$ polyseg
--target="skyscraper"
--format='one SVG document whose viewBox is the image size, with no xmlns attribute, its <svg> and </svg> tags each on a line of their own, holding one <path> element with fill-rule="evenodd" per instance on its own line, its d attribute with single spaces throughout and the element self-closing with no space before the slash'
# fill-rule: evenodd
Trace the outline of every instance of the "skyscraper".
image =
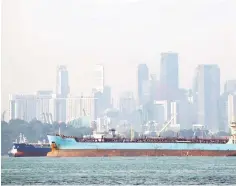
<svg viewBox="0 0 236 186">
<path fill-rule="evenodd" d="M 143 89 L 145 85 L 145 84 L 149 79 L 149 72 L 148 68 L 146 64 L 139 64 L 138 67 L 138 94 L 139 104 L 145 104 L 144 101 L 145 103 L 144 96 L 145 98 L 144 93 L 144 89 Z"/>
<path fill-rule="evenodd" d="M 224 93 L 228 93 L 227 94 L 236 92 L 236 80 L 230 80 L 226 81 L 226 82 L 224 86 Z"/>
<path fill-rule="evenodd" d="M 103 93 L 104 87 L 104 66 L 99 64 L 97 64 L 97 66 L 96 64 L 93 72 L 94 74 L 94 86 L 93 88 L 97 91 L 99 91 Z"/>
<path fill-rule="evenodd" d="M 42 119 L 42 115 L 45 114 L 53 114 L 49 112 L 52 110 L 50 102 L 53 96 L 53 91 L 46 91 L 40 90 L 42 91 L 37 91 L 36 94 L 36 117 L 39 121 L 40 120 Z"/>
<path fill-rule="evenodd" d="M 219 130 L 219 119 L 218 115 L 219 109 L 220 87 L 220 70 L 218 66 L 216 65 L 199 65 L 196 69 L 195 79 L 194 83 L 193 92 L 194 100 L 196 107 L 198 124 L 202 124 L 206 126 L 211 131 L 215 132 Z"/>
<path fill-rule="evenodd" d="M 168 52 L 166 53 L 161 53 L 160 73 L 160 81 L 162 93 L 162 99 L 170 100 L 174 100 L 178 94 L 179 83 L 178 66 L 178 53 Z"/>
<path fill-rule="evenodd" d="M 24 120 L 30 122 L 31 120 L 36 118 L 36 96 L 32 94 L 12 94 L 14 95 L 9 95 L 10 110 L 9 115 L 10 113 L 10 120 L 13 119 L 19 119 Z"/>
<path fill-rule="evenodd" d="M 103 98 L 104 109 L 111 108 L 111 87 L 109 86 L 104 86 L 103 96 L 101 97 L 103 97 L 102 100 Z"/>
<path fill-rule="evenodd" d="M 228 95 L 227 107 L 227 111 L 228 117 L 227 116 L 228 120 L 228 126 L 226 126 L 228 130 L 230 128 L 228 127 L 230 123 L 236 121 L 236 93 L 234 94 L 232 94 Z"/>
<path fill-rule="evenodd" d="M 66 98 L 69 93 L 69 81 L 68 72 L 66 66 L 59 66 L 57 69 L 57 82 L 56 93 L 58 97 L 62 98 Z"/>
<path fill-rule="evenodd" d="M 56 93 L 57 97 L 56 104 L 56 121 L 60 121 L 65 122 L 66 120 L 66 99 L 69 93 L 69 81 L 68 72 L 66 66 L 59 66 L 57 69 L 57 88 Z"/>
</svg>

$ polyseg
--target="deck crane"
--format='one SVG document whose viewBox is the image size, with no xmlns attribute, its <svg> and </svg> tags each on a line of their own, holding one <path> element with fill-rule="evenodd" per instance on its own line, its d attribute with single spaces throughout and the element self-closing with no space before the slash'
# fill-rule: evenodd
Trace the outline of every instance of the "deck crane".
<svg viewBox="0 0 236 186">
<path fill-rule="evenodd" d="M 157 134 L 157 136 L 160 137 L 161 132 L 165 130 L 170 124 L 174 118 L 175 118 L 177 114 L 173 115 L 169 121 L 167 121 L 166 125 L 164 122 L 164 126 Z"/>
</svg>

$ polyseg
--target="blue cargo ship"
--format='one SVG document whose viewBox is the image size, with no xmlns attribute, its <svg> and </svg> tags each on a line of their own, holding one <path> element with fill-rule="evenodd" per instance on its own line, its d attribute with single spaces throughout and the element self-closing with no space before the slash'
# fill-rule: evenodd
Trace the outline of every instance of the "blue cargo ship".
<svg viewBox="0 0 236 186">
<path fill-rule="evenodd" d="M 111 131 L 111 137 L 101 136 L 101 138 L 77 138 L 72 136 L 54 135 L 48 135 L 48 139 L 51 146 L 51 150 L 47 156 L 58 157 L 68 157 L 101 156 L 236 156 L 236 123 L 231 124 L 232 135 L 227 139 L 202 139 L 196 138 L 192 139 L 176 138 L 159 138 L 131 139 L 117 138 L 114 134 L 114 130 Z"/>
<path fill-rule="evenodd" d="M 12 148 L 8 153 L 9 156 L 12 157 L 23 157 L 40 156 L 46 156 L 47 154 L 51 149 L 49 144 L 35 144 L 17 143 L 13 143 L 13 147 Z"/>
<path fill-rule="evenodd" d="M 40 156 L 46 156 L 49 151 L 51 150 L 50 145 L 51 144 L 41 143 L 28 143 L 24 135 L 20 134 L 20 139 L 19 144 L 16 140 L 16 142 L 13 142 L 13 145 L 11 149 L 8 153 L 9 156 L 12 157 L 23 157 Z"/>
</svg>

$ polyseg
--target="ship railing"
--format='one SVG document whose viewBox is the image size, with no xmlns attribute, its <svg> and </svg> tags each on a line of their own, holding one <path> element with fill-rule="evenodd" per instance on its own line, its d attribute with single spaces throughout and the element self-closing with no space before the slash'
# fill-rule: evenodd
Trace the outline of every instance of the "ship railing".
<svg viewBox="0 0 236 186">
<path fill-rule="evenodd" d="M 50 145 L 49 143 L 26 143 L 29 145 L 41 146 Z"/>
<path fill-rule="evenodd" d="M 88 138 L 79 138 L 74 136 L 70 136 L 58 135 L 61 136 L 63 138 L 73 138 L 78 142 L 109 142 L 130 143 L 134 142 L 135 143 L 144 143 L 142 142 L 151 143 L 182 143 L 187 141 L 189 143 L 213 143 L 224 144 L 228 142 L 230 140 L 227 138 L 224 139 L 220 138 L 207 138 L 209 139 L 203 138 L 189 138 L 191 139 L 185 138 L 137 138 L 132 140 L 128 138 L 92 138 L 94 137 Z"/>
</svg>

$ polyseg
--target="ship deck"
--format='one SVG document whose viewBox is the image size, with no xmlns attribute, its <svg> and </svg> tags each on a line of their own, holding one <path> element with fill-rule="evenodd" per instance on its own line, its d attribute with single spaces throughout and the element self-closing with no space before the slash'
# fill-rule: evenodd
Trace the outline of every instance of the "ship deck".
<svg viewBox="0 0 236 186">
<path fill-rule="evenodd" d="M 209 139 L 203 138 L 163 138 L 159 137 L 155 138 L 138 138 L 134 139 L 124 138 L 103 138 L 99 139 L 93 138 L 79 138 L 74 136 L 70 136 L 58 135 L 58 134 L 55 136 L 59 136 L 62 138 L 70 138 L 75 139 L 76 142 L 87 142 L 106 143 L 148 143 L 197 143 L 216 144 L 225 144 L 230 140 L 227 138 L 223 138 L 225 139 L 219 138 L 207 138 Z"/>
</svg>

